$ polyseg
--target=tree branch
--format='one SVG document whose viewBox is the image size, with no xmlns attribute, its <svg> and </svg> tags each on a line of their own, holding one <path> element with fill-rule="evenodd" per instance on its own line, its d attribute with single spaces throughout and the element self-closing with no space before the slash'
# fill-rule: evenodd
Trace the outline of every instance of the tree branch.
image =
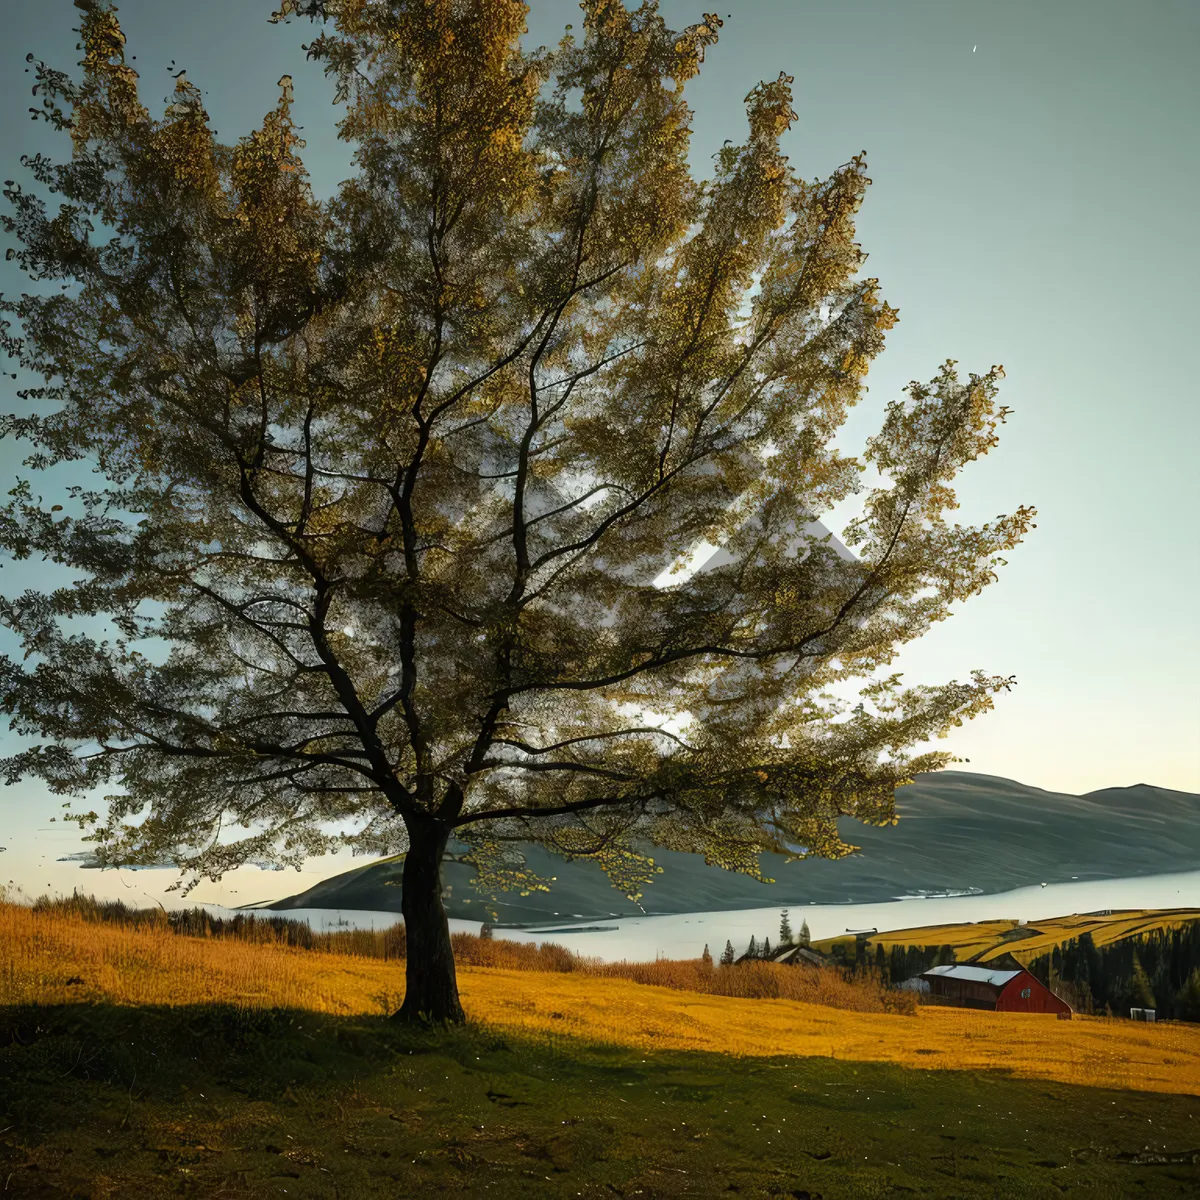
<svg viewBox="0 0 1200 1200">
<path fill-rule="evenodd" d="M 514 807 L 503 809 L 470 812 L 452 820 L 452 829 L 482 820 L 496 820 L 512 818 L 534 819 L 562 815 L 605 807 L 612 807 L 640 800 L 647 802 L 666 794 L 657 792 L 645 795 L 606 797 L 572 802 L 551 808 Z"/>
</svg>

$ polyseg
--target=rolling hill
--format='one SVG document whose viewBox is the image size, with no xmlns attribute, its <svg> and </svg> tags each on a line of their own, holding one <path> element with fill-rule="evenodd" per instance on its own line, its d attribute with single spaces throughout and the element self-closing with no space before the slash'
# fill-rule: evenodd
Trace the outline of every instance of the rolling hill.
<svg viewBox="0 0 1200 1200">
<path fill-rule="evenodd" d="M 500 893 L 493 905 L 471 885 L 473 867 L 449 860 L 443 866 L 446 910 L 452 918 L 487 920 L 489 907 L 501 924 L 538 924 L 548 920 L 711 911 L 800 903 L 877 902 L 920 892 L 998 892 L 1033 884 L 1141 876 L 1195 869 L 1200 865 L 1200 796 L 1147 785 L 1105 789 L 1079 796 L 1047 791 L 999 777 L 956 771 L 923 774 L 897 792 L 898 824 L 876 829 L 845 818 L 841 835 L 861 849 L 845 859 L 786 862 L 783 856 L 763 854 L 760 861 L 763 874 L 777 881 L 771 885 L 706 864 L 701 856 L 642 846 L 664 869 L 645 888 L 640 907 L 617 891 L 594 862 L 568 862 L 535 845 L 522 845 L 529 868 L 541 877 L 557 877 L 548 893 Z M 401 855 L 344 872 L 301 893 L 253 908 L 283 911 L 312 907 L 400 912 Z M 449 852 L 461 854 L 467 847 L 451 841 Z"/>
<path fill-rule="evenodd" d="M 1200 919 L 1200 908 L 1180 908 L 1153 911 L 1117 910 L 1085 914 L 1073 914 L 1025 924 L 1010 920 L 985 921 L 968 924 L 923 926 L 884 932 L 864 939 L 868 955 L 873 955 L 877 946 L 882 946 L 886 952 L 895 946 L 952 946 L 959 962 L 981 964 L 1010 957 L 1023 965 L 1072 939 L 1090 934 L 1096 946 L 1103 946 L 1129 938 L 1140 937 L 1156 931 L 1166 931 Z M 855 937 L 840 936 L 813 942 L 813 949 L 827 954 L 840 944 L 854 957 Z"/>
</svg>

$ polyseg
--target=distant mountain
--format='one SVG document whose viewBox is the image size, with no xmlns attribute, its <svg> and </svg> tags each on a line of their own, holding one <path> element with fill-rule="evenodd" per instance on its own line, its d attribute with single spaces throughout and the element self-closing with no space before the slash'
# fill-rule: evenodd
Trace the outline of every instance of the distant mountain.
<svg viewBox="0 0 1200 1200">
<path fill-rule="evenodd" d="M 1200 796 L 1142 784 L 1076 796 L 1047 791 L 989 775 L 948 771 L 921 775 L 896 793 L 898 825 L 876 829 L 846 818 L 838 824 L 843 838 L 862 849 L 845 859 L 786 862 L 782 855 L 760 855 L 761 872 L 777 881 L 770 885 L 706 864 L 702 856 L 638 845 L 665 869 L 644 888 L 640 906 L 624 899 L 594 862 L 566 862 L 537 845 L 522 845 L 529 868 L 541 877 L 558 877 L 548 893 L 500 893 L 493 904 L 471 885 L 472 867 L 447 860 L 443 867 L 446 909 L 450 917 L 486 921 L 489 907 L 503 924 L 677 913 L 813 903 L 876 902 L 922 892 L 998 892 L 1032 884 L 1143 876 L 1200 868 Z M 297 895 L 256 907 L 278 910 L 310 908 L 399 911 L 403 855 L 347 871 Z M 465 845 L 451 841 L 450 853 L 463 853 Z"/>
</svg>

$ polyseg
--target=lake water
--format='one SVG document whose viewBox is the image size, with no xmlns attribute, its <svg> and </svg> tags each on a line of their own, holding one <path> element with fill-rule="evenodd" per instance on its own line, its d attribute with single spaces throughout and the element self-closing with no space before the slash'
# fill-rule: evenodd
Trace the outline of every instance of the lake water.
<svg viewBox="0 0 1200 1200">
<path fill-rule="evenodd" d="M 999 894 L 914 897 L 884 903 L 790 906 L 789 919 L 795 934 L 806 919 L 813 941 L 851 931 L 873 928 L 881 932 L 927 925 L 1006 919 L 1029 921 L 1105 909 L 1200 907 L 1200 869 L 1188 872 L 1128 879 L 1073 882 L 1023 888 Z M 750 936 L 777 944 L 781 909 L 775 906 L 768 908 L 561 923 L 520 930 L 497 929 L 495 936 L 523 942 L 554 942 L 576 952 L 609 961 L 653 961 L 657 958 L 699 958 L 706 943 L 716 960 L 729 939 L 739 955 L 747 948 Z M 400 921 L 400 913 L 351 910 L 297 909 L 280 912 L 257 910 L 263 915 L 308 921 L 315 932 L 340 928 L 384 929 Z M 450 919 L 451 931 L 480 932 L 480 922 Z M 234 915 L 235 910 L 212 904 L 199 905 L 217 915 Z"/>
</svg>

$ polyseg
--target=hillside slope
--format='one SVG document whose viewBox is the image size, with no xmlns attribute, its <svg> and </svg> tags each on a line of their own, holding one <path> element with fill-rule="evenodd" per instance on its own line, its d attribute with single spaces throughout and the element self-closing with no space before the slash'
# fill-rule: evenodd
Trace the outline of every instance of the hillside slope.
<svg viewBox="0 0 1200 1200">
<path fill-rule="evenodd" d="M 1007 919 L 966 924 L 921 926 L 887 931 L 864 939 L 867 955 L 873 956 L 878 945 L 886 951 L 895 946 L 951 946 L 959 962 L 984 963 L 1010 957 L 1024 965 L 1073 939 L 1089 934 L 1098 947 L 1160 931 L 1171 930 L 1200 919 L 1200 908 L 1189 907 L 1148 911 L 1134 910 L 1113 910 L 1095 913 L 1066 915 L 1024 924 Z M 838 936 L 814 942 L 813 949 L 829 954 L 840 944 L 853 959 L 856 938 Z"/>
<path fill-rule="evenodd" d="M 921 891 L 1002 891 L 1032 884 L 1140 876 L 1196 869 L 1200 864 L 1200 796 L 1146 785 L 1105 789 L 1080 796 L 1051 792 L 999 777 L 956 771 L 923 774 L 897 792 L 898 824 L 883 828 L 866 827 L 848 818 L 841 822 L 842 836 L 861 849 L 846 859 L 786 862 L 783 856 L 764 854 L 759 861 L 763 874 L 777 881 L 770 885 L 706 864 L 701 856 L 642 846 L 664 869 L 644 890 L 640 908 L 618 892 L 596 864 L 584 861 L 567 862 L 536 845 L 522 846 L 529 868 L 541 877 L 558 877 L 548 893 L 501 893 L 493 905 L 471 885 L 472 867 L 448 860 L 443 867 L 448 915 L 463 919 L 488 919 L 489 908 L 501 923 L 539 923 L 547 920 L 710 911 L 801 903 L 878 902 Z M 399 911 L 402 856 L 373 862 L 322 882 L 305 892 L 256 907 L 283 910 L 307 907 Z M 465 846 L 451 841 L 450 852 L 463 853 Z"/>
</svg>

